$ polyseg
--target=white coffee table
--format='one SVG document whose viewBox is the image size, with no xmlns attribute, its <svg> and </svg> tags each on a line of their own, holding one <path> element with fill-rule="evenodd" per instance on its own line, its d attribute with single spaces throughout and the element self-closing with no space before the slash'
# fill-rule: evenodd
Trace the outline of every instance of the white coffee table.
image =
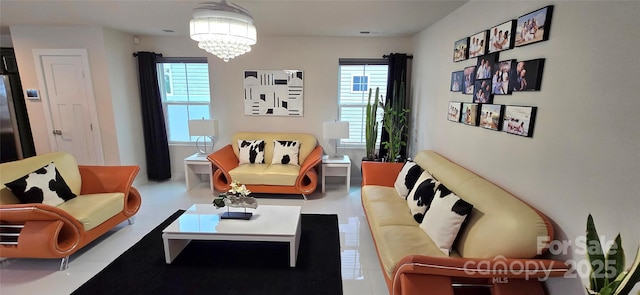
<svg viewBox="0 0 640 295">
<path fill-rule="evenodd" d="M 220 215 L 228 210 L 225 208 L 216 209 L 212 204 L 194 204 L 177 219 L 163 230 L 163 238 L 166 264 L 170 264 L 192 240 L 254 241 L 277 242 L 288 242 L 290 246 L 290 266 L 295 268 L 301 230 L 300 216 L 301 206 L 277 206 L 261 205 L 256 209 L 249 209 L 253 214 L 250 220 L 220 219 Z M 231 210 L 243 210 L 238 208 L 231 208 Z"/>
</svg>

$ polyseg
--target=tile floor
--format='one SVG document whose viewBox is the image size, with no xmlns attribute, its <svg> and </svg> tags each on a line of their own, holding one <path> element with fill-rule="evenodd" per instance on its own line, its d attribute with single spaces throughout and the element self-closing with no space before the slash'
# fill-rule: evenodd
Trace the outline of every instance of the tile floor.
<svg viewBox="0 0 640 295">
<path fill-rule="evenodd" d="M 186 209 L 194 203 L 209 203 L 213 197 L 207 183 L 203 183 L 189 191 L 185 191 L 184 181 L 175 181 L 137 186 L 143 197 L 143 203 L 139 212 L 135 217 L 135 224 L 129 225 L 125 222 L 78 252 L 71 256 L 69 269 L 58 272 L 59 260 L 35 259 L 6 259 L 0 262 L 0 294 L 7 295 L 47 294 L 52 295 L 70 293 L 97 273 L 161 222 L 178 209 Z M 357 184 L 352 186 L 348 195 L 344 184 L 327 184 L 327 192 L 323 195 L 320 191 L 308 196 L 308 200 L 260 199 L 260 204 L 287 205 L 302 205 L 302 213 L 338 214 L 340 235 L 343 286 L 344 294 L 387 294 L 387 290 L 368 227 L 365 221 L 360 201 L 360 190 Z"/>
</svg>

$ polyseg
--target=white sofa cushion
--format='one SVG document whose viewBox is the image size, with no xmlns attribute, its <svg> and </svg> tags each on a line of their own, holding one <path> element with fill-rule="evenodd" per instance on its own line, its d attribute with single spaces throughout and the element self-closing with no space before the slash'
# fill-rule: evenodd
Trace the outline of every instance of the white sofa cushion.
<svg viewBox="0 0 640 295">
<path fill-rule="evenodd" d="M 298 158 L 299 156 L 300 142 L 295 140 L 273 140 L 274 148 L 274 152 L 271 164 L 294 165 L 298 166 L 299 162 Z"/>
<path fill-rule="evenodd" d="M 453 244 L 465 220 L 472 210 L 473 206 L 450 191 L 444 185 L 439 184 L 436 190 L 429 208 L 426 212 L 423 220 L 420 226 L 427 234 L 436 245 L 444 254 L 449 255 Z"/>
<path fill-rule="evenodd" d="M 123 211 L 124 207 L 124 193 L 101 193 L 97 194 L 81 195 L 73 199 L 59 205 L 58 208 L 64 210 L 83 224 L 85 231 L 89 231 L 109 219 Z"/>
<path fill-rule="evenodd" d="M 64 202 L 72 199 L 76 197 L 58 171 L 55 164 L 52 162 L 25 175 L 5 184 L 20 201 L 22 203 L 41 203 L 53 206 L 56 206 Z"/>
<path fill-rule="evenodd" d="M 404 163 L 403 167 L 398 175 L 394 184 L 394 186 L 398 193 L 401 197 L 406 199 L 409 193 L 413 188 L 421 174 L 423 170 L 419 165 L 412 161 L 408 161 Z"/>
<path fill-rule="evenodd" d="M 431 202 L 434 196 L 435 191 L 436 183 L 435 179 L 427 172 L 423 171 L 417 181 L 413 188 L 407 197 L 406 202 L 415 221 L 419 223 L 423 222 L 423 218 L 425 213 L 429 208 Z"/>
<path fill-rule="evenodd" d="M 265 159 L 264 153 L 265 149 L 265 140 L 238 140 L 239 154 L 239 164 L 261 164 L 265 163 L 264 159 Z"/>
</svg>

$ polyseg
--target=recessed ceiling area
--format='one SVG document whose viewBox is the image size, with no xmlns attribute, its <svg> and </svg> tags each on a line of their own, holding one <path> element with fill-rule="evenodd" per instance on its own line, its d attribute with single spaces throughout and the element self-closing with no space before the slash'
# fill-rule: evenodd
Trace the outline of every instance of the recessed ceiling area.
<svg viewBox="0 0 640 295">
<path fill-rule="evenodd" d="M 399 0 L 391 1 L 367 0 L 341 1 L 313 0 L 282 1 L 272 0 L 256 0 L 254 1 L 227 1 L 244 7 L 252 13 L 259 35 L 294 36 L 339 37 L 369 36 L 375 37 L 412 36 L 444 17 L 468 1 Z M 83 0 L 78 1 L 60 0 L 1 0 L 0 5 L 0 32 L 8 35 L 10 26 L 15 25 L 59 26 L 78 25 L 107 27 L 136 35 L 171 36 L 189 36 L 189 22 L 192 17 L 192 12 L 203 0 L 170 1 L 130 0 L 125 1 Z M 371 34 L 361 34 L 366 30 Z"/>
</svg>

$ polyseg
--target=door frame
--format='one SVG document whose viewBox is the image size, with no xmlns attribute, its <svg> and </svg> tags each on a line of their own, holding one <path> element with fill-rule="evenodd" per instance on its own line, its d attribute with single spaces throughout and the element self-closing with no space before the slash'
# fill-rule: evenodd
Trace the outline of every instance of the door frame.
<svg viewBox="0 0 640 295">
<path fill-rule="evenodd" d="M 97 165 L 104 165 L 105 163 L 101 135 L 101 129 L 99 123 L 95 97 L 92 82 L 92 78 L 89 63 L 87 49 L 33 49 L 33 54 L 39 88 L 41 89 L 40 94 L 44 116 L 46 121 L 47 131 L 50 147 L 53 152 L 58 150 L 55 136 L 53 133 L 53 121 L 47 87 L 44 76 L 44 71 L 42 59 L 43 56 L 80 56 L 83 68 L 84 86 L 87 91 L 87 100 L 90 115 L 90 119 L 92 126 L 92 135 Z"/>
</svg>

